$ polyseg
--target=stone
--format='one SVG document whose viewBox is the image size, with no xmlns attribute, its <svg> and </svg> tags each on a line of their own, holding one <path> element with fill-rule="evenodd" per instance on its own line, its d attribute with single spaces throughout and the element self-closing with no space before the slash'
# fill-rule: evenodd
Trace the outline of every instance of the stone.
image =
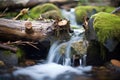
<svg viewBox="0 0 120 80">
<path fill-rule="evenodd" d="M 111 59 L 111 61 L 110 61 L 112 64 L 113 65 L 120 68 L 120 61 L 115 59 Z"/>
<path fill-rule="evenodd" d="M 101 7 L 91 6 L 80 6 L 82 5 L 78 6 L 75 8 L 75 12 L 76 20 L 78 24 L 82 24 L 84 20 L 84 17 L 88 17 L 89 18 L 93 15 L 99 12 L 105 12 L 109 13 L 113 11 L 115 8 L 113 7 L 105 6 Z"/>
<path fill-rule="evenodd" d="M 45 16 L 44 17 L 48 16 L 49 15 L 53 15 L 51 14 L 56 13 L 52 16 L 54 17 L 54 15 L 58 15 L 61 16 L 61 13 L 59 8 L 55 5 L 51 3 L 48 3 L 40 5 L 33 7 L 30 11 L 30 16 L 33 18 L 39 18 L 40 16 L 40 15 L 44 14 L 42 15 L 47 15 Z M 48 13 L 49 13 L 50 14 L 48 14 Z M 50 17 L 48 17 L 48 18 L 49 18 Z"/>
<path fill-rule="evenodd" d="M 4 62 L 5 65 L 10 66 L 14 66 L 18 64 L 18 59 L 17 54 L 13 53 L 9 51 L 0 50 L 0 60 Z M 2 62 L 2 64 L 3 64 L 3 63 Z"/>
</svg>

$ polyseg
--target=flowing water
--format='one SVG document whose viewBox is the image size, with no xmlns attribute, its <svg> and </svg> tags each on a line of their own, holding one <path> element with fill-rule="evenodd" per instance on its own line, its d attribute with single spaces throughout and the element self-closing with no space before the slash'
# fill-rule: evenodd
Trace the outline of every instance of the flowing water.
<svg viewBox="0 0 120 80">
<path fill-rule="evenodd" d="M 70 55 L 71 51 L 71 46 L 72 42 L 76 41 L 81 39 L 81 37 L 80 37 L 76 36 L 78 37 L 73 37 L 67 42 L 55 42 L 51 47 L 48 55 L 47 62 L 44 64 L 40 64 L 33 66 L 17 70 L 13 73 L 14 77 L 15 75 L 17 80 L 21 80 L 21 78 L 25 80 L 74 80 L 74 75 L 83 75 L 85 71 L 86 72 L 91 71 L 92 67 L 91 66 L 87 66 L 85 67 L 79 66 L 75 68 L 74 68 L 70 66 L 71 64 L 71 59 Z M 61 56 L 64 54 L 60 53 L 60 50 L 63 45 L 66 45 L 64 56 Z M 60 63 L 60 61 L 61 57 L 62 59 Z"/>
<path fill-rule="evenodd" d="M 75 15 L 74 11 L 76 10 L 73 8 L 71 8 L 70 11 L 68 11 L 64 9 L 61 10 L 62 14 L 64 17 L 65 18 L 70 21 L 70 25 L 73 26 L 79 27 L 81 26 L 77 24 Z"/>
<path fill-rule="evenodd" d="M 88 73 L 92 70 L 92 66 L 84 66 L 86 65 L 85 60 L 86 62 L 86 56 L 87 56 L 86 54 L 84 55 L 83 56 L 79 61 L 80 65 L 82 65 L 83 66 L 74 67 L 70 66 L 72 65 L 71 56 L 71 46 L 73 42 L 80 40 L 82 40 L 83 36 L 81 35 L 80 34 L 84 32 L 84 30 L 80 28 L 81 29 L 74 30 L 75 32 L 73 36 L 72 36 L 70 40 L 65 42 L 64 40 L 62 41 L 58 41 L 54 42 L 50 49 L 46 63 L 40 64 L 42 63 L 40 63 L 36 65 L 24 68 L 21 68 L 13 72 L 13 76 L 15 76 L 15 80 L 115 80 L 111 78 L 107 78 L 109 75 L 113 75 L 112 74 L 105 74 L 109 72 L 105 72 L 103 76 L 101 77 L 98 75 L 91 73 L 93 74 Z M 63 10 L 65 16 L 70 15 L 67 18 L 71 21 L 71 25 L 75 25 L 79 26 L 76 23 L 74 14 L 74 10 L 71 10 L 70 12 Z M 62 52 L 61 50 L 64 45 L 64 49 Z M 107 77 L 105 76 L 107 75 Z M 118 79 L 114 79 L 116 80 Z"/>
<path fill-rule="evenodd" d="M 73 42 L 80 40 L 82 40 L 82 36 L 79 36 L 79 34 L 84 32 L 83 28 L 78 30 L 74 30 L 74 34 L 69 41 L 58 41 L 54 42 L 49 51 L 48 58 L 47 57 L 47 62 L 44 64 L 40 64 L 33 66 L 25 68 L 19 69 L 13 72 L 13 75 L 16 76 L 17 80 L 22 80 L 24 77 L 24 80 L 61 80 L 61 76 L 62 78 L 62 80 L 74 80 L 71 75 L 72 74 L 73 76 L 73 73 L 77 75 L 83 75 L 84 73 L 84 71 L 90 71 L 92 67 L 90 66 L 83 67 L 81 66 L 75 68 L 71 67 L 71 46 Z M 66 19 L 70 20 L 72 26 L 73 25 L 74 25 L 78 27 L 79 25 L 78 26 L 75 20 L 74 9 L 69 10 L 71 11 L 62 10 L 62 11 L 64 14 L 64 16 L 67 16 Z M 62 53 L 61 49 L 65 45 L 64 50 Z M 81 59 L 84 60 L 86 59 Z"/>
</svg>

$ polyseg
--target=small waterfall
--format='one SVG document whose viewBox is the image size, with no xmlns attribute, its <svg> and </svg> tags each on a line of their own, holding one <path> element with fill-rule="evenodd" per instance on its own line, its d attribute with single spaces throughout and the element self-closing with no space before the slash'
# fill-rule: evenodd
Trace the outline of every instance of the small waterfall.
<svg viewBox="0 0 120 80">
<path fill-rule="evenodd" d="M 49 51 L 47 59 L 48 63 L 52 63 L 56 54 L 56 51 L 59 49 L 58 42 L 55 42 L 51 47 Z"/>
<path fill-rule="evenodd" d="M 70 11 L 68 11 L 64 9 L 61 10 L 62 14 L 64 17 L 65 18 L 70 21 L 70 25 L 73 26 L 79 27 L 80 25 L 77 24 L 75 15 L 74 11 L 76 10 L 73 8 L 71 8 Z"/>
<path fill-rule="evenodd" d="M 53 43 L 49 51 L 47 59 L 47 63 L 43 64 L 39 64 L 32 66 L 20 69 L 17 70 L 13 72 L 13 75 L 16 76 L 16 80 L 22 80 L 20 79 L 29 80 L 61 80 L 62 77 L 62 80 L 73 80 L 73 76 L 76 75 L 80 75 L 85 74 L 82 72 L 86 71 L 88 71 L 86 72 L 91 71 L 92 67 L 90 66 L 89 66 L 81 67 L 83 66 L 75 67 L 76 68 L 69 66 L 72 65 L 71 60 L 71 46 L 74 41 L 82 40 L 83 36 L 81 36 L 81 33 L 85 32 L 84 31 L 84 30 L 80 28 L 79 30 L 74 30 L 74 33 L 70 40 L 65 42 L 64 40 L 62 41 L 57 41 Z M 77 25 L 75 19 L 74 12 L 75 11 L 71 9 L 71 12 L 68 12 L 64 10 L 63 11 L 66 15 L 64 16 L 68 16 L 68 20 L 70 20 L 72 26 L 73 25 Z M 80 58 L 80 63 L 81 65 L 85 65 L 85 63 L 83 63 L 85 60 L 86 55 L 85 54 L 81 60 Z M 62 52 L 61 50 L 62 46 L 64 50 Z M 67 14 L 71 13 L 70 14 L 70 15 Z"/>
<path fill-rule="evenodd" d="M 71 63 L 71 55 L 70 57 L 71 53 L 71 46 L 74 41 L 77 41 L 82 39 L 82 37 L 78 36 L 72 36 L 70 40 L 67 42 L 61 42 L 61 43 L 57 41 L 58 42 L 53 43 L 53 44 L 50 49 L 47 60 L 49 64 L 50 63 L 54 63 L 52 62 L 56 63 L 59 63 L 63 65 L 69 65 L 70 67 Z M 61 52 L 60 49 L 64 46 L 65 46 L 64 51 L 65 52 Z M 63 62 L 60 62 L 61 61 Z"/>
<path fill-rule="evenodd" d="M 53 44 L 50 49 L 48 54 L 47 61 L 49 63 L 54 63 L 52 62 L 58 63 L 61 56 L 62 55 L 59 55 L 63 53 L 60 53 L 60 49 L 64 43 L 59 43 L 58 41 L 54 43 Z M 63 62 L 63 64 L 64 64 L 64 63 Z"/>
</svg>

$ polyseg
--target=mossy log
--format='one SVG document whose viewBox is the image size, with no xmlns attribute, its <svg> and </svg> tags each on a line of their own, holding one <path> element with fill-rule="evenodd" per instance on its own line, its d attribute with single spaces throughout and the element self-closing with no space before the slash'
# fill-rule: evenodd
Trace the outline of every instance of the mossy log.
<svg viewBox="0 0 120 80">
<path fill-rule="evenodd" d="M 27 21 L 13 20 L 0 18 L 0 41 L 14 41 L 18 40 L 29 41 L 38 41 L 46 39 L 46 38 L 50 37 L 49 33 L 52 32 L 52 33 L 56 33 L 56 29 L 58 33 L 58 30 L 57 28 L 62 28 L 60 29 L 59 30 L 63 30 L 68 32 L 64 33 L 66 34 L 70 33 L 67 31 L 70 29 L 70 26 L 67 25 L 69 25 L 67 19 L 66 22 L 66 24 L 63 23 L 64 27 L 61 27 L 61 23 L 60 25 L 58 24 L 62 22 L 61 21 L 63 22 L 64 21 L 66 20 L 64 20 L 48 21 L 43 20 L 39 21 Z M 52 35 L 50 36 L 54 36 L 56 35 Z"/>
</svg>

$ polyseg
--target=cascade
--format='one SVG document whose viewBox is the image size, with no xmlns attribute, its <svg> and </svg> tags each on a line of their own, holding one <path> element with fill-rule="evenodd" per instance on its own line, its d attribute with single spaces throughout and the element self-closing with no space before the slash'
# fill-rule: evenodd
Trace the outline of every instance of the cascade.
<svg viewBox="0 0 120 80">
<path fill-rule="evenodd" d="M 16 78 L 16 80 L 21 80 L 21 76 L 24 80 L 61 80 L 62 77 L 62 80 L 73 80 L 73 73 L 77 75 L 83 75 L 85 70 L 85 72 L 90 71 L 91 71 L 92 67 L 91 66 L 87 66 L 83 67 L 82 66 L 74 67 L 70 66 L 72 65 L 71 60 L 71 46 L 74 41 L 82 40 L 83 36 L 84 35 L 80 34 L 84 32 L 84 30 L 80 28 L 79 30 L 74 30 L 74 31 L 73 35 L 69 41 L 57 41 L 53 43 L 50 49 L 48 54 L 47 61 L 46 63 L 40 64 L 39 63 L 36 65 L 24 68 L 21 68 L 13 72 L 13 74 Z M 77 25 L 75 20 L 75 16 L 72 16 L 73 15 L 73 11 L 72 13 L 71 18 L 73 18 L 68 20 L 72 20 L 71 23 L 71 25 Z M 85 56 L 84 54 L 82 59 L 80 59 L 80 63 L 81 65 L 85 65 L 85 63 L 84 63 L 86 55 Z M 64 48 L 62 52 L 61 49 L 63 47 L 64 45 Z"/>
</svg>

